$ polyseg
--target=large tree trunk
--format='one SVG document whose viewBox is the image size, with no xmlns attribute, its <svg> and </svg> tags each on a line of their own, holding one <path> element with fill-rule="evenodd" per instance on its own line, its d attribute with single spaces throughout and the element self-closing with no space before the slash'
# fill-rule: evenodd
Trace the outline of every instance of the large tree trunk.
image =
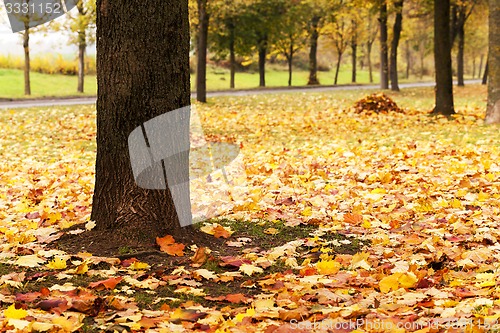
<svg viewBox="0 0 500 333">
<path fill-rule="evenodd" d="M 209 17 L 207 11 L 207 0 L 197 0 L 198 8 L 198 13 L 199 23 L 197 41 L 197 55 L 196 78 L 196 93 L 197 101 L 204 103 L 206 102 L 206 81 L 207 59 L 207 45 L 208 33 Z"/>
<path fill-rule="evenodd" d="M 465 31 L 464 24 L 465 26 L 466 16 L 464 9 L 459 12 L 457 31 L 458 42 L 457 63 L 457 82 L 458 86 L 464 86 L 464 58 L 465 36 Z"/>
<path fill-rule="evenodd" d="M 229 27 L 229 41 L 230 63 L 230 88 L 233 89 L 235 88 L 235 79 L 236 65 L 235 44 L 235 29 L 234 25 L 231 24 Z"/>
<path fill-rule="evenodd" d="M 79 28 L 78 35 L 78 76 L 77 91 L 83 94 L 84 90 L 84 81 L 85 61 L 86 39 L 86 33 L 85 29 Z M 86 14 L 83 1 L 79 1 L 75 4 L 79 13 L 80 17 L 82 17 Z"/>
<path fill-rule="evenodd" d="M 267 51 L 267 36 L 259 41 L 258 51 L 259 61 L 258 59 L 259 75 L 259 85 L 260 87 L 264 87 L 266 86 L 265 79 L 265 67 Z"/>
<path fill-rule="evenodd" d="M 388 89 L 389 87 L 388 49 L 388 45 L 387 42 L 388 38 L 387 17 L 388 16 L 387 9 L 387 5 L 386 0 L 381 0 L 380 7 L 379 19 L 380 27 L 380 83 L 381 89 Z"/>
<path fill-rule="evenodd" d="M 153 245 L 156 238 L 168 234 L 178 237 L 191 233 L 191 228 L 181 228 L 172 197 L 168 188 L 161 190 L 144 189 L 135 184 L 128 147 L 128 138 L 132 131 L 145 122 L 167 112 L 190 105 L 188 0 L 182 0 L 97 0 L 97 75 L 98 79 L 96 176 L 91 218 L 96 222 L 96 228 L 92 232 L 102 238 L 103 246 L 110 242 L 123 245 Z M 182 158 L 182 172 L 188 170 L 187 159 Z M 179 140 L 190 133 L 183 133 Z M 176 143 L 164 142 L 168 145 Z"/>
<path fill-rule="evenodd" d="M 500 4 L 498 0 L 490 0 L 489 3 L 490 7 L 489 8 L 490 12 L 489 17 L 489 53 L 487 65 L 489 72 L 487 112 L 485 120 L 486 124 L 500 123 Z"/>
<path fill-rule="evenodd" d="M 390 72 L 391 86 L 391 90 L 395 91 L 399 91 L 398 78 L 397 60 L 398 56 L 398 49 L 400 37 L 402 29 L 402 16 L 403 0 L 399 0 L 394 3 L 396 10 L 396 15 L 395 22 L 393 28 L 393 36 L 391 45 L 390 58 Z"/>
<path fill-rule="evenodd" d="M 319 85 L 320 83 L 317 77 L 317 48 L 319 35 L 318 28 L 320 17 L 314 16 L 311 21 L 310 49 L 309 56 L 309 74 L 308 85 Z"/>
<path fill-rule="evenodd" d="M 433 113 L 437 114 L 450 115 L 455 113 L 454 109 L 453 94 L 453 82 L 452 73 L 450 29 L 450 0 L 434 0 L 434 52 L 436 79 L 436 104 Z"/>
<path fill-rule="evenodd" d="M 31 95 L 30 73 L 30 59 L 29 40 L 30 32 L 29 28 L 26 28 L 23 33 L 23 45 L 25 62 L 24 63 L 24 94 L 27 95 Z"/>
</svg>

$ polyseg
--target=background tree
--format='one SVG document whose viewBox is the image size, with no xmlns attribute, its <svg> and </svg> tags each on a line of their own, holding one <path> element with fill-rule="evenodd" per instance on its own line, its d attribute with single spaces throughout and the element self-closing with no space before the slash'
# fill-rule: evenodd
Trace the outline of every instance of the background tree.
<svg viewBox="0 0 500 333">
<path fill-rule="evenodd" d="M 325 22 L 325 18 L 328 11 L 328 3 L 324 0 L 304 0 L 304 9 L 307 19 L 307 31 L 309 42 L 309 72 L 308 85 L 316 85 L 320 84 L 317 75 L 318 66 L 317 63 L 317 59 L 318 41 L 321 34 L 322 28 Z"/>
<path fill-rule="evenodd" d="M 500 4 L 498 0 L 489 0 L 489 53 L 488 60 L 489 68 L 488 96 L 487 111 L 485 121 L 487 124 L 500 123 Z"/>
<path fill-rule="evenodd" d="M 197 55 L 196 76 L 196 93 L 197 101 L 204 103 L 206 102 L 206 82 L 207 60 L 208 31 L 209 25 L 209 14 L 207 6 L 207 0 L 197 0 L 198 18 L 198 28 L 196 42 L 197 40 L 197 46 L 196 51 Z"/>
<path fill-rule="evenodd" d="M 393 33 L 391 45 L 390 56 L 390 72 L 391 90 L 395 91 L 399 91 L 398 78 L 398 68 L 397 64 L 398 60 L 398 47 L 402 29 L 403 11 L 403 6 L 404 0 L 397 0 L 394 2 L 395 14 L 395 20 L 393 28 Z"/>
<path fill-rule="evenodd" d="M 450 18 L 450 0 L 434 0 L 434 51 L 436 82 L 436 104 L 433 113 L 437 114 L 450 115 L 455 113 L 454 109 L 453 94 L 451 51 Z"/>
<path fill-rule="evenodd" d="M 119 244 L 133 246 L 137 245 L 148 246 L 155 243 L 155 238 L 168 233 L 180 239 L 192 232 L 191 228 L 180 228 L 172 198 L 168 190 L 148 190 L 137 187 L 132 172 L 128 149 L 128 136 L 137 127 L 157 116 L 190 104 L 188 0 L 181 0 L 98 0 L 97 5 L 97 66 L 98 88 L 97 113 L 97 143 L 96 176 L 91 218 L 97 225 L 88 235 L 94 237 L 101 247 Z"/>
<path fill-rule="evenodd" d="M 389 89 L 389 78 L 388 55 L 388 25 L 387 27 L 388 13 L 387 4 L 386 0 L 379 0 L 379 14 L 380 38 L 380 85 L 381 89 Z"/>
</svg>

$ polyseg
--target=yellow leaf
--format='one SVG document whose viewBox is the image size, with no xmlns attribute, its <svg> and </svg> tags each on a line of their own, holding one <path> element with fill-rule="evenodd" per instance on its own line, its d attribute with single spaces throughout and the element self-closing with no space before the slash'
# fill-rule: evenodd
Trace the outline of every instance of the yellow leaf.
<svg viewBox="0 0 500 333">
<path fill-rule="evenodd" d="M 412 288 L 416 286 L 418 282 L 418 278 L 416 276 L 413 272 L 408 272 L 406 273 L 401 275 L 398 279 L 398 281 L 401 287 L 406 288 Z"/>
<path fill-rule="evenodd" d="M 26 310 L 22 309 L 16 309 L 14 304 L 12 304 L 5 310 L 4 311 L 4 317 L 8 319 L 22 319 L 26 317 L 28 313 L 27 312 Z"/>
<path fill-rule="evenodd" d="M 257 267 L 253 265 L 243 263 L 239 268 L 239 272 L 240 271 L 249 276 L 250 276 L 254 273 L 262 273 L 263 271 L 263 269 L 259 267 Z"/>
<path fill-rule="evenodd" d="M 66 259 L 65 259 L 61 257 L 56 257 L 46 265 L 47 268 L 52 269 L 56 269 L 60 270 L 61 269 L 65 269 L 67 266 Z"/>
<path fill-rule="evenodd" d="M 135 270 L 140 270 L 147 269 L 151 266 L 149 264 L 142 262 L 138 261 L 134 261 L 129 267 L 130 269 Z"/>
<path fill-rule="evenodd" d="M 312 208 L 309 206 L 305 208 L 301 213 L 302 216 L 311 216 L 312 214 Z"/>
<path fill-rule="evenodd" d="M 351 265 L 352 269 L 361 268 L 367 270 L 371 269 L 371 265 L 368 261 L 369 255 L 369 253 L 365 252 L 360 252 L 362 253 L 357 253 L 353 255 Z"/>
<path fill-rule="evenodd" d="M 333 260 L 327 260 L 325 261 L 321 261 L 316 264 L 316 268 L 320 274 L 328 275 L 335 274 L 340 270 L 341 266 L 342 265 L 338 262 Z"/>
<path fill-rule="evenodd" d="M 379 287 L 381 292 L 383 293 L 387 293 L 391 291 L 394 291 L 399 289 L 399 284 L 398 280 L 402 273 L 395 273 L 391 275 L 384 277 L 379 283 Z"/>
<path fill-rule="evenodd" d="M 480 201 L 485 201 L 490 198 L 490 194 L 488 193 L 486 193 L 482 191 L 478 194 L 477 200 Z"/>
<path fill-rule="evenodd" d="M 85 274 L 89 269 L 88 264 L 85 262 L 81 264 L 75 269 L 75 274 Z"/>
<path fill-rule="evenodd" d="M 15 264 L 19 266 L 28 267 L 37 267 L 41 264 L 45 262 L 46 260 L 39 257 L 35 254 L 31 255 L 28 255 L 19 257 L 16 261 Z"/>
</svg>

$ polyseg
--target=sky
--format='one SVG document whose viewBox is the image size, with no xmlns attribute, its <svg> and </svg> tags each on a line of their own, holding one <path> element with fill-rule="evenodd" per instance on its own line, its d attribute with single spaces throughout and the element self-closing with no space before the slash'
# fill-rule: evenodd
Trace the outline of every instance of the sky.
<svg viewBox="0 0 500 333">
<path fill-rule="evenodd" d="M 77 47 L 73 45 L 68 45 L 68 38 L 64 33 L 58 32 L 38 32 L 30 36 L 30 50 L 31 54 L 45 54 L 47 53 L 67 55 L 77 54 Z M 22 45 L 22 36 L 18 33 L 14 33 L 10 30 L 10 26 L 2 1 L 0 0 L 0 54 L 7 55 L 22 56 L 24 53 Z M 87 54 L 95 54 L 95 46 L 89 46 L 87 49 Z M 61 21 L 65 18 L 63 17 L 56 19 Z"/>
</svg>

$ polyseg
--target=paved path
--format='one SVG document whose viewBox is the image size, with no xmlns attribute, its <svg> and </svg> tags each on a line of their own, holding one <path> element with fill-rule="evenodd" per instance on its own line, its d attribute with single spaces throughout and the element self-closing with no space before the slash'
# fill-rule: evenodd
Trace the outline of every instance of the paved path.
<svg viewBox="0 0 500 333">
<path fill-rule="evenodd" d="M 326 92 L 340 90 L 378 89 L 380 85 L 339 85 L 337 86 L 318 86 L 304 87 L 252 89 L 246 90 L 229 90 L 208 92 L 206 97 L 233 96 L 246 96 L 262 94 L 304 93 L 311 92 Z M 54 106 L 93 104 L 96 102 L 96 98 L 92 96 L 90 97 L 73 98 L 35 99 L 26 100 L 4 101 L 0 101 L 0 109 L 25 108 L 33 107 Z M 416 83 L 404 83 L 399 85 L 402 89 L 406 88 L 435 86 L 435 82 L 418 82 Z M 466 80 L 465 84 L 476 84 L 481 83 L 481 80 Z M 194 98 L 196 97 L 196 93 L 192 93 L 190 97 Z"/>
</svg>

